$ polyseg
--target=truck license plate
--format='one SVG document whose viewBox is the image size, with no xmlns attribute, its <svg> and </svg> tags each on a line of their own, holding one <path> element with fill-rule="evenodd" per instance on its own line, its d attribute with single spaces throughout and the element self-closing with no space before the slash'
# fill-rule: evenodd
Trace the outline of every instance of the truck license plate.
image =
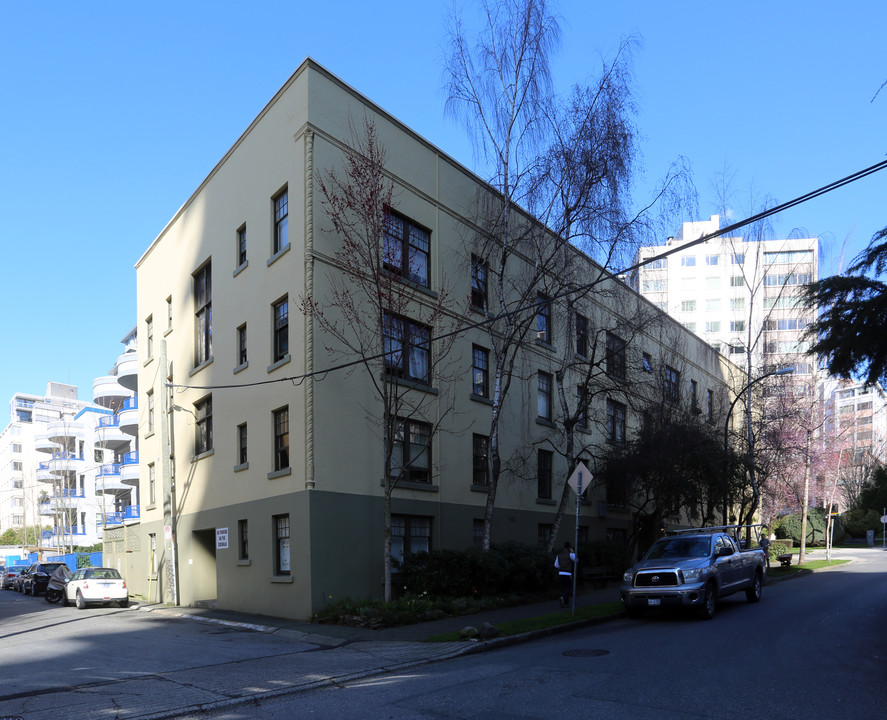
<svg viewBox="0 0 887 720">
<path fill-rule="evenodd" d="M 648 598 L 648 605 L 651 606 L 660 606 L 661 604 L 661 599 L 657 598 Z"/>
</svg>

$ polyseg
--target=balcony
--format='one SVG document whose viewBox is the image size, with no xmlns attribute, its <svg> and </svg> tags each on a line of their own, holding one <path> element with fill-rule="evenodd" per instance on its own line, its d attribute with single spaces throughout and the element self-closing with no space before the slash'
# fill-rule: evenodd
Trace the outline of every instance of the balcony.
<svg viewBox="0 0 887 720">
<path fill-rule="evenodd" d="M 138 403 L 136 397 L 130 397 L 125 400 L 117 416 L 119 429 L 124 433 L 133 437 L 137 437 L 138 433 Z"/>
<path fill-rule="evenodd" d="M 111 476 L 97 478 L 95 489 L 96 495 L 105 495 L 115 497 L 123 495 L 127 495 L 133 490 L 132 486 L 122 482 L 122 478 L 116 478 Z"/>
<path fill-rule="evenodd" d="M 84 458 L 70 451 L 58 451 L 52 454 L 52 459 L 47 463 L 49 472 L 57 476 L 62 476 L 80 471 L 83 467 L 85 463 Z"/>
<path fill-rule="evenodd" d="M 73 526 L 55 526 L 53 530 L 53 536 L 57 537 L 66 536 L 64 537 L 79 536 L 85 536 L 86 532 L 85 527 L 75 525 Z"/>
<path fill-rule="evenodd" d="M 136 391 L 138 387 L 138 360 L 137 353 L 133 352 L 128 352 L 118 357 L 117 362 L 117 382 L 124 388 L 132 392 Z"/>
<path fill-rule="evenodd" d="M 111 512 L 105 514 L 104 521 L 100 515 L 97 518 L 97 526 L 108 525 L 117 525 L 129 521 L 138 520 L 140 517 L 140 506 L 136 505 L 132 505 L 127 507 L 122 511 Z"/>
<path fill-rule="evenodd" d="M 38 464 L 37 469 L 36 477 L 39 482 L 54 482 L 58 477 L 50 471 L 50 463 L 48 462 L 42 462 Z"/>
<path fill-rule="evenodd" d="M 114 479 L 119 480 L 120 474 L 120 464 L 116 463 L 107 463 L 99 466 L 96 479 L 96 483 L 97 487 L 101 483 L 102 479 Z"/>
<path fill-rule="evenodd" d="M 40 504 L 40 514 L 52 514 L 57 510 L 68 510 L 77 508 L 79 501 L 86 498 L 75 489 L 60 489 L 53 494 L 48 501 Z M 45 508 L 48 512 L 43 512 Z"/>
<path fill-rule="evenodd" d="M 48 433 L 42 433 L 35 436 L 34 448 L 39 452 L 48 452 L 50 453 L 55 452 L 61 449 L 59 444 L 50 440 Z"/>
<path fill-rule="evenodd" d="M 55 514 L 55 510 L 52 505 L 52 503 L 47 501 L 48 502 L 42 502 L 38 504 L 38 513 L 42 516 L 52 516 Z"/>
<path fill-rule="evenodd" d="M 100 416 L 98 426 L 96 432 L 96 447 L 110 449 L 116 451 L 128 446 L 132 439 L 130 435 L 124 433 L 120 430 L 119 423 L 119 417 L 116 415 Z"/>
<path fill-rule="evenodd" d="M 120 407 L 126 398 L 130 396 L 131 392 L 119 384 L 117 376 L 104 376 L 96 378 L 93 382 L 93 396 L 94 402 L 102 407 L 115 411 Z"/>
<path fill-rule="evenodd" d="M 139 477 L 139 455 L 137 450 L 124 454 L 120 469 L 120 479 L 122 483 L 132 486 L 138 485 Z"/>
<path fill-rule="evenodd" d="M 49 440 L 61 443 L 70 439 L 83 439 L 85 427 L 82 423 L 65 420 L 58 420 L 46 424 L 47 435 Z"/>
</svg>

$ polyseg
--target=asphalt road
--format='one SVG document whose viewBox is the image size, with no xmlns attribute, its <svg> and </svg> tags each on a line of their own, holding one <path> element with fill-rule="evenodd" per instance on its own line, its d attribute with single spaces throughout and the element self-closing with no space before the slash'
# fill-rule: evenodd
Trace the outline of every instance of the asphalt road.
<svg viewBox="0 0 887 720">
<path fill-rule="evenodd" d="M 887 684 L 884 675 L 887 652 L 887 553 L 869 550 L 854 564 L 766 586 L 761 604 L 748 605 L 742 595 L 721 602 L 716 619 L 707 622 L 684 616 L 651 614 L 638 622 L 626 619 L 489 652 L 347 683 L 338 688 L 313 691 L 224 712 L 180 717 L 223 720 L 315 718 L 412 720 L 573 718 L 619 720 L 710 720 L 759 718 L 787 720 L 882 719 L 887 711 Z"/>
</svg>

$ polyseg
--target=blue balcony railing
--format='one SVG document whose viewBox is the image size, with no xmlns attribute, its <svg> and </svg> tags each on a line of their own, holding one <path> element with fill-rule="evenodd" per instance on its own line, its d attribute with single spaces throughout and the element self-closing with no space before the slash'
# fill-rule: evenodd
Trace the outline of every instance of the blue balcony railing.
<svg viewBox="0 0 887 720">
<path fill-rule="evenodd" d="M 106 513 L 103 519 L 101 514 L 97 515 L 96 525 L 100 526 L 106 523 L 108 525 L 121 524 L 127 520 L 140 519 L 140 505 L 132 505 L 127 507 L 122 511 L 118 511 Z"/>
<path fill-rule="evenodd" d="M 99 418 L 99 427 L 119 427 L 119 417 L 115 415 L 107 415 Z"/>
<path fill-rule="evenodd" d="M 140 519 L 140 505 L 132 505 L 127 507 L 126 506 L 124 513 L 125 519 Z"/>
<path fill-rule="evenodd" d="M 132 410 L 138 408 L 138 403 L 136 397 L 132 397 L 125 399 L 122 405 L 121 410 Z"/>
<path fill-rule="evenodd" d="M 122 465 L 137 465 L 139 461 L 138 451 L 130 451 L 132 452 L 125 453 L 122 459 Z"/>
<path fill-rule="evenodd" d="M 70 536 L 77 536 L 86 535 L 86 531 L 84 527 L 80 526 L 56 526 L 53 531 L 53 534 L 57 536 L 63 535 Z"/>
<path fill-rule="evenodd" d="M 78 490 L 73 488 L 62 488 L 55 491 L 52 496 L 52 499 L 84 498 L 86 496 Z"/>
<path fill-rule="evenodd" d="M 100 477 L 119 476 L 120 472 L 120 464 L 116 463 L 108 463 L 100 466 L 97 475 Z"/>
</svg>

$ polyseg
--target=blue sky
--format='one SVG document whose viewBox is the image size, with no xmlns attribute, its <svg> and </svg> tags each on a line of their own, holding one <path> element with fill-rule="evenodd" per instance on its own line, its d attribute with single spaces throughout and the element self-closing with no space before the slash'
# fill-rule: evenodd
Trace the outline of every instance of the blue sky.
<svg viewBox="0 0 887 720">
<path fill-rule="evenodd" d="M 447 2 L 239 2 L 10 2 L 0 4 L 0 209 L 2 216 L 0 402 L 17 392 L 43 393 L 49 380 L 78 384 L 81 398 L 91 398 L 93 377 L 106 373 L 122 349 L 119 341 L 135 323 L 135 263 L 174 213 L 307 55 L 470 168 L 477 168 L 462 127 L 443 115 L 442 79 Z M 555 83 L 561 92 L 593 75 L 626 34 L 637 33 L 643 41 L 634 63 L 647 180 L 654 181 L 679 154 L 690 162 L 699 194 L 699 218 L 675 218 L 675 230 L 683 220 L 705 219 L 715 211 L 713 180 L 727 168 L 738 191 L 734 217 L 745 216 L 749 193 L 785 201 L 883 160 L 887 151 L 887 87 L 872 101 L 887 75 L 882 49 L 887 7 L 884 1 L 744 3 L 561 0 L 562 47 L 554 62 Z M 887 221 L 887 175 L 885 171 L 787 212 L 776 221 L 779 236 L 798 228 L 824 239 L 823 273 L 835 273 L 842 254 L 851 259 Z"/>
</svg>

